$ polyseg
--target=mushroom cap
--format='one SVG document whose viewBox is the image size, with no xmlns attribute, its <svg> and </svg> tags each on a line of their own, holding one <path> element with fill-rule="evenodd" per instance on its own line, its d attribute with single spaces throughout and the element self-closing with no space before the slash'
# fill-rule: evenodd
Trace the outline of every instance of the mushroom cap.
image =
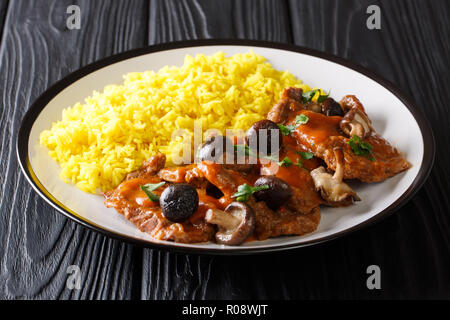
<svg viewBox="0 0 450 320">
<path fill-rule="evenodd" d="M 371 122 L 367 115 L 361 110 L 356 108 L 352 108 L 351 110 L 347 112 L 343 118 L 340 123 L 340 127 L 344 134 L 350 137 L 356 135 L 363 139 L 371 133 L 372 129 Z"/>
<path fill-rule="evenodd" d="M 275 122 L 267 119 L 263 119 L 254 123 L 247 132 L 246 138 L 246 142 L 249 147 L 255 149 L 256 151 L 265 155 L 276 153 L 280 150 L 282 143 L 282 135 L 278 126 Z"/>
<path fill-rule="evenodd" d="M 362 104 L 359 100 L 355 95 L 346 95 L 341 99 L 339 103 L 342 108 L 345 111 L 343 112 L 347 112 L 350 110 L 354 108 L 364 111 L 364 108 Z"/>
<path fill-rule="evenodd" d="M 227 227 L 218 224 L 218 230 L 215 236 L 217 243 L 229 245 L 239 245 L 246 241 L 253 232 L 255 228 L 256 222 L 255 214 L 252 208 L 244 203 L 238 202 L 233 202 L 225 208 L 225 211 L 216 211 L 215 213 L 220 213 L 226 216 L 220 218 L 225 220 L 227 216 L 232 216 L 228 219 L 238 222 L 236 223 L 231 223 Z M 211 216 L 215 211 L 209 208 L 206 219 L 208 221 Z"/>
<path fill-rule="evenodd" d="M 200 145 L 197 150 L 195 158 L 197 162 L 205 161 L 209 161 L 221 164 L 223 164 L 224 168 L 232 170 L 246 172 L 251 171 L 255 166 L 250 162 L 248 157 L 239 157 L 235 151 L 233 142 L 228 137 L 220 135 L 216 135 L 208 138 L 203 145 Z"/>
<path fill-rule="evenodd" d="M 197 211 L 199 199 L 197 191 L 194 187 L 185 183 L 181 183 L 177 184 L 170 185 L 161 193 L 160 200 L 160 204 L 162 211 L 163 216 L 168 220 L 172 222 L 182 222 L 188 219 Z"/>
<path fill-rule="evenodd" d="M 225 154 L 227 146 L 231 146 L 234 144 L 226 136 L 218 135 L 209 137 L 197 150 L 196 157 L 198 161 L 210 161 L 220 163 L 225 163 Z"/>
<path fill-rule="evenodd" d="M 285 204 L 293 194 L 293 190 L 289 184 L 283 180 L 274 176 L 262 176 L 256 180 L 254 186 L 256 187 L 266 185 L 270 188 L 258 191 L 254 193 L 254 197 L 259 201 L 264 201 L 268 207 L 274 210 L 278 209 L 281 205 Z"/>
</svg>

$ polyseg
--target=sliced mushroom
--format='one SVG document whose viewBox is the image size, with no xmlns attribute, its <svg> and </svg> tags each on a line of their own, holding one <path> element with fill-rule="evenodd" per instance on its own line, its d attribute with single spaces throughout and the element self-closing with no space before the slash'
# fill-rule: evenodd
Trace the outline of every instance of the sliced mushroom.
<svg viewBox="0 0 450 320">
<path fill-rule="evenodd" d="M 336 169 L 334 175 L 326 172 L 325 168 L 321 166 L 311 171 L 310 173 L 315 185 L 317 191 L 320 191 L 321 197 L 325 200 L 327 205 L 334 206 L 346 206 L 350 205 L 355 201 L 360 201 L 359 197 L 346 183 L 342 181 L 344 173 L 344 156 L 342 148 L 337 147 L 333 149 L 336 161 Z"/>
<path fill-rule="evenodd" d="M 245 204 L 240 202 L 233 202 L 227 206 L 224 211 L 217 209 L 208 209 L 205 218 L 206 222 L 217 225 L 218 229 L 215 236 L 217 243 L 229 245 L 239 245 L 246 241 L 253 232 L 255 228 L 256 221 L 254 212 L 252 208 Z"/>
<path fill-rule="evenodd" d="M 364 112 L 357 108 L 353 108 L 349 111 L 348 111 L 340 123 L 340 127 L 344 134 L 345 134 L 349 137 L 353 137 L 355 135 L 362 139 L 366 137 L 371 133 L 372 129 L 371 121 Z"/>
</svg>

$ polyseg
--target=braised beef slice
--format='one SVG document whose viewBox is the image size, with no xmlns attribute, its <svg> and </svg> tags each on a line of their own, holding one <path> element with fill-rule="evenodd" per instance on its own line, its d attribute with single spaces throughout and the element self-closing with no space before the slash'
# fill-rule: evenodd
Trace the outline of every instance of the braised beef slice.
<svg viewBox="0 0 450 320">
<path fill-rule="evenodd" d="M 201 216 L 203 213 L 201 208 L 188 221 L 181 223 L 173 223 L 169 221 L 162 215 L 162 211 L 158 204 L 148 203 L 146 206 L 145 201 L 149 201 L 140 189 L 140 185 L 148 183 L 157 183 L 163 181 L 156 173 L 163 168 L 165 163 L 165 156 L 160 154 L 151 158 L 143 164 L 143 167 L 129 175 L 126 180 L 119 185 L 116 189 L 105 192 L 105 206 L 114 208 L 128 220 L 137 226 L 138 229 L 151 235 L 153 239 L 174 241 L 176 242 L 189 243 L 204 242 L 212 240 L 214 235 L 214 227 L 206 223 Z M 163 186 L 154 192 L 161 192 L 164 188 Z M 199 190 L 199 194 L 205 191 Z"/>
<path fill-rule="evenodd" d="M 348 143 L 349 137 L 344 136 L 340 131 L 339 126 L 337 126 L 335 131 L 328 133 L 319 131 L 320 126 L 327 122 L 328 118 L 340 118 L 338 117 L 328 117 L 322 114 L 317 114 L 317 122 L 310 119 L 306 125 L 302 125 L 297 127 L 292 136 L 296 138 L 298 143 L 307 147 L 317 157 L 324 160 L 329 169 L 334 170 L 336 168 L 333 148 L 338 147 L 343 148 L 345 161 L 344 174 L 344 179 L 356 179 L 366 182 L 375 182 L 382 181 L 390 177 L 411 167 L 410 163 L 404 159 L 396 149 L 374 131 L 364 140 L 373 146 L 373 156 L 375 160 L 371 160 L 370 158 L 356 155 L 352 150 Z M 280 100 L 272 109 L 268 115 L 269 119 L 278 123 L 285 124 L 289 124 L 295 120 L 296 115 L 300 114 L 302 110 L 299 106 L 299 102 L 287 97 L 291 96 L 290 89 L 285 89 Z M 341 100 L 340 104 L 345 112 L 354 107 L 365 113 L 364 107 L 358 99 L 352 95 L 347 95 Z M 311 144 L 317 137 L 310 132 L 323 134 L 326 138 L 317 143 Z M 314 131 L 308 130 L 314 126 L 317 130 Z"/>
</svg>

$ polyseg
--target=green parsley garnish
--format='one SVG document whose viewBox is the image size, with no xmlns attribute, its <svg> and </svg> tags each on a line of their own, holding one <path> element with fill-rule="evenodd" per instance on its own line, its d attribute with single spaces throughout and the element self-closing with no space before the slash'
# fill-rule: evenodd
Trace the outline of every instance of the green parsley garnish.
<svg viewBox="0 0 450 320">
<path fill-rule="evenodd" d="M 295 127 L 291 125 L 287 125 L 287 126 L 280 124 L 278 124 L 278 126 L 282 135 L 286 136 L 288 135 L 295 130 Z"/>
<path fill-rule="evenodd" d="M 161 183 L 140 185 L 141 190 L 143 191 L 152 202 L 156 202 L 160 200 L 159 199 L 160 197 L 152 192 L 165 184 L 165 182 L 159 182 Z"/>
<path fill-rule="evenodd" d="M 321 93 L 320 89 L 316 89 L 302 93 L 302 99 L 303 103 L 306 103 L 312 101 L 313 97 L 315 96 L 317 92 Z M 317 97 L 317 102 L 321 103 L 322 102 L 329 97 L 329 93 L 325 95 L 319 95 L 318 99 Z"/>
<path fill-rule="evenodd" d="M 282 134 L 286 136 L 293 132 L 297 127 L 303 124 L 305 124 L 309 121 L 309 117 L 303 114 L 301 114 L 296 116 L 295 124 L 293 125 L 286 125 L 278 124 L 278 128 L 279 127 Z"/>
<path fill-rule="evenodd" d="M 303 162 L 301 158 L 299 158 L 298 157 L 297 162 L 295 165 L 299 167 L 302 167 L 303 169 L 304 165 Z"/>
<path fill-rule="evenodd" d="M 361 141 L 360 137 L 356 135 L 352 135 L 354 136 L 347 142 L 351 148 L 355 155 L 365 157 L 372 161 L 376 160 L 373 156 L 372 152 L 373 146 L 367 142 Z"/>
<path fill-rule="evenodd" d="M 296 116 L 296 123 L 295 121 L 296 127 L 297 127 L 302 124 L 306 124 L 309 120 L 309 117 L 305 116 L 307 115 L 301 114 Z"/>
<path fill-rule="evenodd" d="M 252 194 L 258 191 L 269 189 L 269 185 L 256 186 L 258 187 L 253 187 L 247 184 L 243 184 L 238 187 L 238 191 L 230 197 L 235 198 L 236 198 L 237 201 L 242 202 L 247 202 Z"/>
<path fill-rule="evenodd" d="M 297 152 L 298 154 L 302 156 L 302 158 L 308 160 L 313 158 L 314 156 L 314 154 L 310 152 Z"/>
<path fill-rule="evenodd" d="M 328 94 L 324 95 L 319 95 L 318 99 L 317 100 L 318 103 L 322 103 L 323 102 L 329 97 L 330 93 L 329 91 Z"/>
<path fill-rule="evenodd" d="M 285 157 L 282 161 L 278 162 L 278 164 L 280 167 L 283 166 L 288 167 L 292 165 L 294 163 L 287 157 Z"/>
<path fill-rule="evenodd" d="M 303 103 L 306 103 L 312 100 L 312 99 L 318 90 L 319 89 L 314 89 L 316 90 L 307 91 L 302 93 L 302 99 Z"/>
<path fill-rule="evenodd" d="M 298 151 L 297 154 L 301 155 L 301 158 L 298 158 L 297 161 L 296 166 L 303 167 L 304 169 L 304 164 L 302 158 L 306 160 L 312 159 L 314 156 L 314 154 L 310 152 L 304 152 Z"/>
</svg>

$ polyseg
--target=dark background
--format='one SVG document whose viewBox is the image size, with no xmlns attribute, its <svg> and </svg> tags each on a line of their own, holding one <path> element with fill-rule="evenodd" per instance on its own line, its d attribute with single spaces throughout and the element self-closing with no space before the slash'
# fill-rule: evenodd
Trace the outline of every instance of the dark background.
<svg viewBox="0 0 450 320">
<path fill-rule="evenodd" d="M 156 1 L 0 0 L 0 140 L 0 299 L 131 299 L 312 299 L 335 298 L 345 299 L 410 298 L 450 298 L 450 248 L 449 175 L 450 149 L 449 66 L 450 2 L 434 0 L 359 1 L 355 0 L 247 1 Z M 331 242 L 311 247 L 273 254 L 233 257 L 188 255 L 141 248 L 105 237 L 82 227 L 59 214 L 33 191 L 20 171 L 15 153 L 16 136 L 21 119 L 34 100 L 52 84 L 84 65 L 119 52 L 163 42 L 202 38 L 245 38 L 291 43 L 332 53 L 362 65 L 395 83 L 416 102 L 433 126 L 437 147 L 436 163 L 430 177 L 413 199 L 394 214 L 375 225 Z M 368 290 L 366 286 L 366 268 L 373 263 L 381 267 L 382 290 Z M 66 7 L 75 3 L 81 7 L 81 30 L 66 30 Z M 82 290 L 66 289 L 67 267 L 74 264 L 82 268 Z M 372 4 L 381 6 L 381 30 L 367 30 L 366 25 L 366 8 Z"/>
</svg>

